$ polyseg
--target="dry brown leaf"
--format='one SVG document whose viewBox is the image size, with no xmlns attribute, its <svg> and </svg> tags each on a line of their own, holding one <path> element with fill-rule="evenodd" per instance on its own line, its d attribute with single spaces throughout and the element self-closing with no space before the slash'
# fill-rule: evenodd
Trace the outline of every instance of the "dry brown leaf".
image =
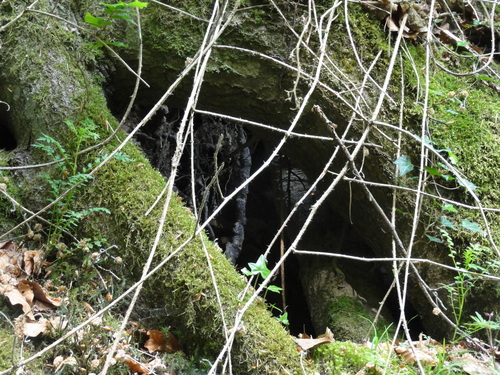
<svg viewBox="0 0 500 375">
<path fill-rule="evenodd" d="M 329 328 L 327 328 L 325 334 L 322 335 L 315 339 L 305 338 L 294 339 L 295 342 L 299 345 L 302 350 L 307 350 L 321 344 L 327 343 L 331 343 L 335 342 L 333 335 L 333 334 Z M 310 336 L 304 335 L 308 337 Z"/>
<path fill-rule="evenodd" d="M 34 293 L 33 290 L 29 284 L 23 283 L 20 282 L 17 287 L 22 296 L 23 296 L 30 306 L 30 307 L 33 306 Z"/>
<path fill-rule="evenodd" d="M 44 303 L 41 307 L 44 305 L 51 309 L 58 307 L 61 304 L 61 300 L 57 298 L 52 298 L 47 296 L 45 291 L 43 289 L 38 283 L 32 281 L 24 280 L 19 281 L 19 286 L 28 286 L 32 289 L 34 297 L 37 301 L 37 305 L 40 302 Z"/>
<path fill-rule="evenodd" d="M 16 305 L 18 304 L 22 306 L 22 310 L 31 320 L 35 320 L 33 313 L 32 313 L 30 304 L 28 303 L 23 295 L 17 288 L 10 286 L 5 289 L 3 293 L 9 300 L 9 301 L 12 305 Z"/>
<path fill-rule="evenodd" d="M 387 16 L 386 19 L 386 26 L 388 27 L 389 31 L 396 32 L 400 31 L 399 30 L 399 28 L 392 17 L 391 16 Z"/>
<path fill-rule="evenodd" d="M 67 320 L 63 319 L 59 317 L 51 317 L 49 320 L 44 317 L 39 318 L 37 321 L 29 321 L 26 319 L 20 319 L 16 322 L 17 328 L 17 335 L 23 335 L 29 337 L 33 337 L 50 332 L 51 329 L 64 329 L 67 324 Z"/>
<path fill-rule="evenodd" d="M 479 360 L 469 353 L 466 353 L 460 356 L 453 356 L 451 359 L 452 362 L 458 364 L 456 365 L 461 365 L 461 369 L 466 373 L 472 375 L 495 375 L 499 373 L 495 371 L 490 367 L 486 365 L 489 363 L 483 359 Z"/>
<path fill-rule="evenodd" d="M 21 265 L 22 259 L 21 255 L 17 252 L 13 251 L 0 251 L 0 271 L 3 271 L 3 273 L 10 274 L 17 277 L 22 273 Z"/>
<path fill-rule="evenodd" d="M 8 241 L 0 243 L 0 249 L 8 251 L 16 252 L 18 248 L 18 244 L 15 242 L 11 240 Z"/>
<path fill-rule="evenodd" d="M 12 286 L 17 286 L 18 282 L 17 278 L 9 274 L 4 274 L 0 275 L 0 289 L 3 285 L 3 287 Z M 2 293 L 0 292 L 0 294 L 4 294 Z"/>
<path fill-rule="evenodd" d="M 394 348 L 394 351 L 399 355 L 404 358 L 404 361 L 408 363 L 414 362 L 417 360 L 424 363 L 432 365 L 436 365 L 438 362 L 438 352 L 437 347 L 441 345 L 436 341 L 432 339 L 428 339 L 424 340 L 420 336 L 420 340 L 412 342 L 414 349 L 413 351 L 408 342 Z"/>
<path fill-rule="evenodd" d="M 43 252 L 40 250 L 28 250 L 30 251 L 25 251 L 23 255 L 24 261 L 24 270 L 27 275 L 30 276 L 34 274 L 38 274 L 40 270 L 43 258 Z"/>
<path fill-rule="evenodd" d="M 144 365 L 128 356 L 123 356 L 125 357 L 120 358 L 120 360 L 128 365 L 131 372 L 135 372 L 143 374 L 145 374 L 149 373 L 149 369 Z"/>
<path fill-rule="evenodd" d="M 44 333 L 48 332 L 48 325 L 50 324 L 48 320 L 42 317 L 38 321 L 34 322 L 26 322 L 24 325 L 23 330 L 23 334 L 26 336 L 31 337 L 35 337 L 42 333 Z"/>
<path fill-rule="evenodd" d="M 144 346 L 148 349 L 149 353 L 156 351 L 171 353 L 177 352 L 182 350 L 182 347 L 173 334 L 169 333 L 167 341 L 165 340 L 165 336 L 163 332 L 155 330 L 151 330 L 146 333 L 150 338 L 145 342 Z"/>
</svg>

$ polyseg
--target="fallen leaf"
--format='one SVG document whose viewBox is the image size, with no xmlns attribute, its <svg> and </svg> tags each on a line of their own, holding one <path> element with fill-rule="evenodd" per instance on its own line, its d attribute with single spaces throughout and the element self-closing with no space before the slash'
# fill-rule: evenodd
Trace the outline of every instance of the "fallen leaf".
<svg viewBox="0 0 500 375">
<path fill-rule="evenodd" d="M 302 338 L 294 339 L 294 340 L 301 348 L 304 351 L 324 343 L 331 343 L 335 342 L 333 335 L 333 334 L 329 328 L 327 328 L 325 334 L 322 335 L 315 339 L 307 338 Z M 310 336 L 304 335 L 308 337 Z"/>
<path fill-rule="evenodd" d="M 25 280 L 21 280 L 18 285 L 25 286 L 29 286 L 32 290 L 34 295 L 34 299 L 45 304 L 48 308 L 52 309 L 58 307 L 61 303 L 61 299 L 48 297 L 43 289 L 38 283 L 31 281 Z"/>
<path fill-rule="evenodd" d="M 23 296 L 30 306 L 30 307 L 33 306 L 34 293 L 30 285 L 25 283 L 22 283 L 20 282 L 17 287 L 22 296 Z"/>
<path fill-rule="evenodd" d="M 34 274 L 38 274 L 40 270 L 42 262 L 43 256 L 43 252 L 39 250 L 28 250 L 30 251 L 25 251 L 23 255 L 24 261 L 24 269 L 25 273 L 29 276 Z"/>
<path fill-rule="evenodd" d="M 127 364 L 128 365 L 131 372 L 135 372 L 143 374 L 149 373 L 149 369 L 144 365 L 128 356 L 124 356 L 119 359 L 119 360 Z"/>
<path fill-rule="evenodd" d="M 44 333 L 48 332 L 48 325 L 50 324 L 48 320 L 42 317 L 38 321 L 34 322 L 26 322 L 24 325 L 23 332 L 24 336 L 31 337 L 35 337 L 42 333 Z"/>
<path fill-rule="evenodd" d="M 386 26 L 388 27 L 389 31 L 396 32 L 400 31 L 399 30 L 399 28 L 396 24 L 394 20 L 391 16 L 387 16 L 386 19 Z"/>
<path fill-rule="evenodd" d="M 0 249 L 2 249 L 8 251 L 16 252 L 18 248 L 18 247 L 17 243 L 11 240 L 8 241 L 0 243 Z"/>
<path fill-rule="evenodd" d="M 10 286 L 9 287 L 5 289 L 3 293 L 9 300 L 9 301 L 12 305 L 16 305 L 18 304 L 22 306 L 23 311 L 31 320 L 35 320 L 33 313 L 32 313 L 30 304 L 28 303 L 23 295 L 17 288 Z"/>
<path fill-rule="evenodd" d="M 10 286 L 17 286 L 18 282 L 17 278 L 9 274 L 4 274 L 0 275 L 0 288 Z M 0 294 L 4 294 L 1 292 L 0 290 Z"/>
<path fill-rule="evenodd" d="M 399 355 L 404 358 L 405 362 L 410 363 L 417 361 L 432 365 L 436 365 L 438 362 L 438 352 L 437 347 L 442 345 L 434 340 L 430 338 L 425 340 L 424 341 L 420 335 L 420 339 L 418 341 L 414 341 L 410 343 L 406 342 L 394 348 L 394 351 Z M 413 345 L 413 350 L 411 345 Z"/>
<path fill-rule="evenodd" d="M 169 333 L 168 337 L 166 340 L 164 333 L 160 331 L 155 330 L 151 330 L 146 332 L 150 338 L 145 342 L 144 347 L 146 347 L 150 353 L 157 351 L 169 353 L 173 353 L 182 350 L 182 346 L 177 340 L 173 334 Z"/>
<path fill-rule="evenodd" d="M 22 259 L 21 255 L 17 252 L 13 251 L 0 251 L 0 269 L 3 273 L 10 274 L 17 277 L 22 273 L 21 265 Z"/>
<path fill-rule="evenodd" d="M 462 371 L 470 375 L 495 375 L 499 373 L 489 366 L 488 365 L 488 361 L 483 359 L 479 360 L 469 353 L 466 353 L 459 357 L 452 357 L 452 361 L 453 363 L 461 366 Z"/>
</svg>

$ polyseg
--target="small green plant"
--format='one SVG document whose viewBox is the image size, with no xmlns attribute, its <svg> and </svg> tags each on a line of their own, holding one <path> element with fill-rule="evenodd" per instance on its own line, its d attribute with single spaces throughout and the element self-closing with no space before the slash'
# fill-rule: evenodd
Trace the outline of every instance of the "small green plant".
<svg viewBox="0 0 500 375">
<path fill-rule="evenodd" d="M 468 329 L 470 334 L 473 334 L 479 331 L 485 330 L 487 335 L 489 345 L 492 348 L 499 344 L 497 339 L 496 341 L 496 334 L 500 329 L 500 322 L 493 320 L 495 314 L 485 314 L 489 317 L 486 320 L 480 313 L 476 312 L 475 316 L 471 316 L 471 322 L 464 324 Z"/>
<path fill-rule="evenodd" d="M 68 120 L 65 121 L 71 136 L 69 146 L 71 150 L 67 149 L 57 140 L 45 134 L 40 137 L 34 147 L 43 150 L 53 161 L 57 161 L 56 170 L 53 174 L 43 174 L 42 178 L 46 180 L 50 188 L 50 202 L 58 199 L 67 189 L 74 188 L 64 198 L 56 203 L 50 212 L 52 225 L 49 234 L 49 242 L 57 244 L 63 232 L 74 230 L 84 217 L 92 213 L 99 212 L 110 213 L 108 209 L 100 207 L 92 207 L 76 211 L 72 207 L 75 198 L 81 188 L 87 184 L 93 178 L 88 173 L 92 167 L 106 157 L 106 155 L 95 161 L 83 167 L 79 166 L 79 159 L 82 146 L 99 139 L 94 122 L 87 117 L 77 125 Z M 124 161 L 131 160 L 124 155 L 118 152 L 117 159 Z"/>
<path fill-rule="evenodd" d="M 135 12 L 132 9 L 142 9 L 146 7 L 148 3 L 136 0 L 129 3 L 120 2 L 113 4 L 100 3 L 104 8 L 105 16 L 94 16 L 88 12 L 85 14 L 85 22 L 95 28 L 104 29 L 113 24 L 114 21 L 119 20 L 125 21 L 135 25 L 137 25 L 134 19 Z M 123 42 L 115 41 L 116 42 L 106 41 L 99 41 L 88 45 L 99 49 L 105 45 L 111 45 L 117 47 L 127 47 Z"/>
<path fill-rule="evenodd" d="M 454 283 L 445 287 L 449 293 L 452 311 L 457 325 L 459 327 L 462 321 L 462 316 L 465 303 L 467 297 L 473 287 L 475 282 L 472 276 L 467 272 L 458 272 L 456 276 L 454 277 L 455 281 Z M 443 228 L 440 228 L 441 235 L 445 240 L 449 251 L 449 255 L 455 267 L 461 269 L 462 265 L 460 261 L 453 241 L 448 231 Z M 468 271 L 468 269 L 464 267 L 464 271 Z"/>
<path fill-rule="evenodd" d="M 455 267 L 460 270 L 454 278 L 455 282 L 444 287 L 449 293 L 452 311 L 458 328 L 463 324 L 463 316 L 467 297 L 471 294 L 472 290 L 481 278 L 475 275 L 471 274 L 471 272 L 488 275 L 498 270 L 500 265 L 498 261 L 487 261 L 485 264 L 485 259 L 491 258 L 491 249 L 476 243 L 471 244 L 459 255 L 457 252 L 456 247 L 451 236 L 445 228 L 440 228 L 441 235 L 444 239 L 449 250 L 449 255 Z M 476 313 L 476 316 L 472 316 L 473 323 L 466 323 L 465 326 L 478 328 L 483 321 L 478 320 L 480 315 Z M 464 220 L 461 225 L 466 228 L 472 231 L 479 232 L 476 227 L 477 224 Z M 490 324 L 475 330 L 474 332 L 488 327 L 491 328 Z M 446 227 L 452 228 L 451 221 Z"/>
<path fill-rule="evenodd" d="M 267 266 L 266 258 L 261 254 L 256 263 L 251 262 L 248 264 L 249 270 L 245 266 L 241 271 L 244 275 L 249 276 L 261 276 L 264 280 L 272 273 Z M 283 311 L 274 305 L 270 305 L 273 309 L 278 311 L 282 314 L 278 317 L 276 319 L 283 324 L 288 325 L 289 323 L 288 318 L 288 314 L 283 312 Z M 278 293 L 282 292 L 282 288 L 274 285 L 270 285 L 265 287 L 267 294 L 267 291 Z M 253 286 L 256 287 L 256 284 Z"/>
</svg>

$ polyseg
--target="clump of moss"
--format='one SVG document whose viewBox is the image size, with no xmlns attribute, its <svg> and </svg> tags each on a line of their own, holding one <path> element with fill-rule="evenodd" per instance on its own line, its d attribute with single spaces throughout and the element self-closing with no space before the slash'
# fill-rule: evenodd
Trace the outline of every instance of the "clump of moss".
<svg viewBox="0 0 500 375">
<path fill-rule="evenodd" d="M 358 342 L 363 342 L 373 327 L 372 321 L 374 318 L 358 299 L 347 296 L 340 296 L 329 304 L 328 309 L 329 319 L 327 325 L 331 330 L 336 338 Z M 387 325 L 382 320 L 377 325 L 376 329 L 381 332 L 386 330 Z"/>
<path fill-rule="evenodd" d="M 337 342 L 320 345 L 312 350 L 312 357 L 317 364 L 318 368 L 326 373 L 334 375 L 339 375 L 348 373 L 355 374 L 363 368 L 374 359 L 373 351 L 366 347 L 353 343 L 349 340 L 344 342 Z"/>
<path fill-rule="evenodd" d="M 12 334 L 9 334 L 8 329 L 4 327 L 0 327 L 0 370 L 8 368 L 12 366 L 12 357 L 14 354 L 13 349 L 15 338 Z"/>
</svg>

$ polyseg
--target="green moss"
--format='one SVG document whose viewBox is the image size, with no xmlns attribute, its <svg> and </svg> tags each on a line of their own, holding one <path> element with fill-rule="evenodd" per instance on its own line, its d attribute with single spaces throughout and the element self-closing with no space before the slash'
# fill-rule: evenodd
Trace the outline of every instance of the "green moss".
<svg viewBox="0 0 500 375">
<path fill-rule="evenodd" d="M 498 207 L 500 200 L 500 184 L 497 174 L 500 163 L 500 133 L 497 116 L 500 111 L 500 102 L 497 91 L 486 82 L 473 75 L 457 76 L 449 73 L 434 64 L 435 60 L 448 69 L 462 74 L 477 69 L 475 58 L 460 56 L 434 49 L 429 76 L 429 136 L 437 150 L 449 149 L 456 157 L 455 168 L 469 181 L 477 187 L 476 192 L 484 207 Z M 426 233 L 440 238 L 440 218 L 444 216 L 454 224 L 457 230 L 446 228 L 453 240 L 458 261 L 463 261 L 462 254 L 472 243 L 478 243 L 491 250 L 486 251 L 476 260 L 475 265 L 488 264 L 494 252 L 488 238 L 468 230 L 460 225 L 464 219 L 477 224 L 484 230 L 484 221 L 479 211 L 456 207 L 458 211 L 454 213 L 442 209 L 442 203 L 425 199 L 423 211 L 427 213 Z M 404 61 L 404 67 L 407 97 L 406 115 L 408 124 L 421 124 L 425 76 L 423 75 L 425 64 L 425 53 L 421 46 L 408 45 L 408 51 L 412 57 L 412 61 L 408 59 Z M 496 284 L 484 283 L 474 289 L 474 301 L 467 302 L 465 315 L 473 314 L 478 307 L 469 304 L 479 304 L 484 311 L 494 306 L 494 294 L 499 295 L 500 289 Z M 439 195 L 472 205 L 476 204 L 469 193 L 455 181 L 447 181 L 439 176 L 432 179 L 438 185 Z M 449 262 L 449 249 L 444 245 L 431 244 L 426 249 L 437 247 L 427 256 L 440 257 L 443 262 Z M 490 229 L 495 242 L 500 241 L 500 226 L 495 213 L 487 213 Z M 427 162 L 443 174 L 450 174 L 446 169 L 440 166 L 437 159 L 431 156 Z M 405 145 L 407 153 L 411 155 L 411 149 L 418 147 L 417 142 L 410 141 Z M 444 151 L 440 154 L 449 159 L 448 152 Z M 429 187 L 431 192 L 436 192 L 432 183 Z M 419 135 L 422 130 L 414 128 L 414 132 Z M 490 68 L 497 70 L 497 66 L 493 64 Z M 416 91 L 420 91 L 420 97 L 416 97 Z M 427 238 L 423 237 L 424 241 L 428 242 Z M 485 294 L 483 288 L 489 292 Z"/>
<path fill-rule="evenodd" d="M 12 366 L 12 358 L 15 353 L 13 350 L 15 340 L 14 336 L 7 331 L 9 330 L 4 327 L 0 327 L 0 371 L 8 368 Z"/>
<path fill-rule="evenodd" d="M 212 357 L 224 343 L 221 327 L 222 320 L 200 238 L 196 238 L 187 245 L 148 282 L 142 295 L 151 307 L 165 308 L 171 313 L 167 316 L 158 316 L 156 321 L 180 330 L 179 339 L 186 344 L 189 353 Z M 160 208 L 158 206 L 147 218 L 143 214 L 155 200 L 164 183 L 163 178 L 149 167 L 141 154 L 134 147 L 129 147 L 124 151 L 136 161 L 124 164 L 115 160 L 96 177 L 96 181 L 88 192 L 85 201 L 93 201 L 98 197 L 98 203 L 113 210 L 111 214 L 85 224 L 86 232 L 102 231 L 103 227 L 122 228 L 106 234 L 109 241 L 118 245 L 125 260 L 125 268 L 139 270 L 148 253 L 156 233 Z M 254 363 L 270 369 L 288 365 L 288 361 L 294 356 L 295 348 L 293 342 L 287 339 L 283 328 L 273 320 L 262 302 L 251 307 L 244 319 L 245 335 L 236 339 L 235 349 L 238 354 L 240 366 L 246 366 L 243 371 L 262 371 L 251 368 Z M 205 242 L 223 305 L 226 322 L 230 324 L 240 303 L 235 295 L 244 288 L 244 280 L 238 275 L 220 251 L 204 237 Z M 180 245 L 194 232 L 193 216 L 175 195 L 170 205 L 165 233 L 160 242 L 156 259 L 161 260 Z M 126 187 L 127 193 L 123 193 L 122 187 Z M 283 346 L 284 342 L 289 342 L 288 346 Z M 109 189 L 110 185 L 118 188 Z"/>
<path fill-rule="evenodd" d="M 349 341 L 344 342 L 338 342 L 321 345 L 313 349 L 312 354 L 313 359 L 316 361 L 320 369 L 332 375 L 339 375 L 348 373 L 355 374 L 365 367 L 365 365 L 373 361 L 374 358 L 373 351 L 366 347 L 360 346 Z"/>
<path fill-rule="evenodd" d="M 496 207 L 500 201 L 500 184 L 496 172 L 500 164 L 500 150 L 498 146 L 500 139 L 497 115 L 500 111 L 500 103 L 497 92 L 485 82 L 472 76 L 455 76 L 431 64 L 429 95 L 429 132 L 436 149 L 450 149 L 457 157 L 456 167 L 468 181 L 477 186 L 476 192 L 485 207 Z M 448 182 L 438 177 L 435 181 L 450 190 L 449 197 L 474 205 L 472 197 L 455 181 Z M 441 64 L 448 66 L 453 70 L 453 66 L 461 66 L 458 73 L 474 70 L 475 64 L 471 58 L 451 56 L 451 61 L 440 61 Z M 463 218 L 473 222 L 482 223 L 482 219 L 478 211 L 459 209 L 460 213 L 455 215 L 445 212 L 438 212 L 438 215 L 446 215 L 460 223 Z M 405 65 L 408 90 L 414 92 L 419 87 L 411 62 L 406 60 Z M 408 50 L 413 57 L 416 71 L 423 72 L 424 56 L 420 47 L 408 46 Z M 422 115 L 420 107 L 409 103 L 407 113 L 418 123 Z M 491 223 L 495 240 L 500 239 L 500 229 L 493 218 Z M 474 238 L 473 234 L 461 228 L 458 234 L 462 239 Z M 445 174 L 450 174 L 437 164 L 438 160 L 431 158 L 431 165 Z M 424 83 L 424 75 L 419 73 L 420 85 Z M 435 51 L 435 56 L 439 57 L 439 51 Z M 443 156 L 447 157 L 447 152 L 443 152 Z M 474 239 L 480 241 L 480 236 Z M 418 135 L 419 130 L 415 129 Z"/>
<path fill-rule="evenodd" d="M 372 321 L 375 317 L 362 304 L 358 299 L 346 296 L 341 296 L 332 301 L 328 306 L 328 315 L 329 317 L 327 325 L 331 330 L 336 338 L 358 342 L 363 342 L 366 338 L 367 334 L 372 331 L 373 326 Z M 385 332 L 388 323 L 380 319 L 375 329 L 379 332 Z"/>
</svg>

